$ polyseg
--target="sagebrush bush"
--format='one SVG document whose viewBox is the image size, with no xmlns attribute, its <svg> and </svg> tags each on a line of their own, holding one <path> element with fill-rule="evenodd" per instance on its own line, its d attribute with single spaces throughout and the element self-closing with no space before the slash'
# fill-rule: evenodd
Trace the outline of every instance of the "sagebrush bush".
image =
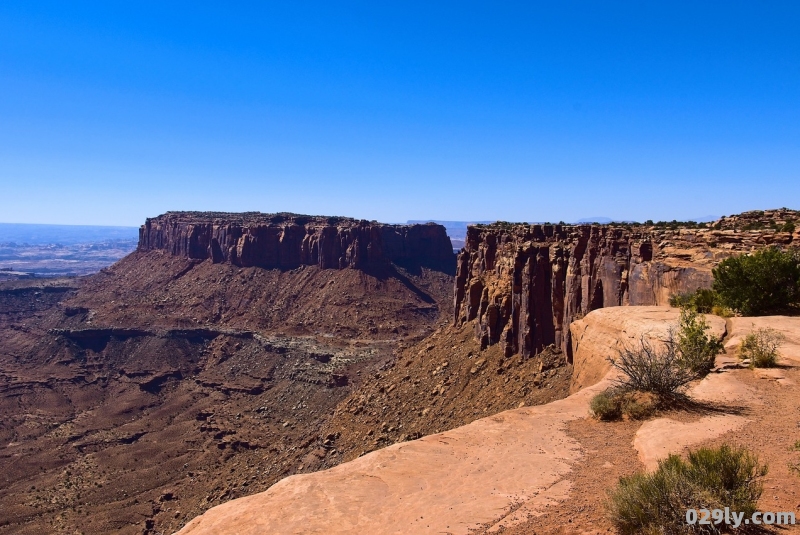
<svg viewBox="0 0 800 535">
<path fill-rule="evenodd" d="M 677 308 L 684 308 L 692 306 L 693 293 L 678 293 L 676 294 L 672 294 L 669 298 L 669 302 L 670 306 Z"/>
<path fill-rule="evenodd" d="M 628 418 L 637 420 L 646 419 L 655 413 L 660 404 L 660 399 L 654 393 L 644 392 L 630 391 L 622 394 L 621 398 L 621 409 L 622 415 Z"/>
<path fill-rule="evenodd" d="M 703 448 L 689 453 L 687 461 L 675 454 L 659 462 L 657 470 L 652 473 L 640 473 L 621 478 L 617 487 L 609 492 L 607 507 L 611 521 L 621 534 L 657 533 L 668 534 L 699 533 L 719 533 L 716 525 L 687 525 L 685 521 L 686 509 L 723 509 L 728 506 L 732 511 L 744 512 L 747 519 L 756 509 L 757 502 L 763 491 L 762 479 L 767 474 L 767 467 L 759 463 L 757 456 L 745 448 L 725 444 L 717 448 Z"/>
<path fill-rule="evenodd" d="M 749 359 L 749 366 L 752 368 L 768 368 L 777 366 L 778 354 L 778 349 L 784 340 L 784 335 L 774 329 L 768 327 L 756 329 L 745 337 L 740 346 L 738 355 L 741 360 Z"/>
<path fill-rule="evenodd" d="M 610 365 L 622 372 L 622 377 L 616 381 L 618 389 L 625 391 L 636 391 L 653 393 L 663 400 L 669 399 L 678 396 L 688 383 L 698 377 L 697 373 L 681 364 L 681 357 L 674 332 L 670 331 L 664 343 L 656 347 L 643 336 L 635 346 L 625 346 L 618 351 L 617 359 L 609 359 Z"/>
<path fill-rule="evenodd" d="M 721 317 L 727 318 L 732 317 L 736 314 L 732 309 L 722 305 L 714 305 L 711 310 L 711 314 Z"/>
<path fill-rule="evenodd" d="M 679 366 L 689 369 L 700 377 L 707 375 L 715 365 L 715 357 L 723 351 L 723 345 L 721 341 L 712 335 L 706 334 L 710 327 L 704 317 L 689 309 L 682 309 L 679 326 L 677 330 L 677 343 L 679 355 L 677 362 Z"/>
</svg>

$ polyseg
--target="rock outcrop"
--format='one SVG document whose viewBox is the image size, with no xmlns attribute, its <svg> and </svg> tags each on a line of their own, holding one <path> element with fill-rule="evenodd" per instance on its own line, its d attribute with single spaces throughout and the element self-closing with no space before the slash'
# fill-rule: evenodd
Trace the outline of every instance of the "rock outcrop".
<svg viewBox="0 0 800 535">
<path fill-rule="evenodd" d="M 668 305 L 670 295 L 712 286 L 712 268 L 724 258 L 773 244 L 788 245 L 798 241 L 797 233 L 783 232 L 763 225 L 757 230 L 722 229 L 730 222 L 723 220 L 724 225 L 716 224 L 709 229 L 671 224 L 656 226 L 630 225 L 513 225 L 505 223 L 469 227 L 465 246 L 458 257 L 455 290 L 455 325 L 475 320 L 476 336 L 484 347 L 500 342 L 506 355 L 519 353 L 525 357 L 532 356 L 553 343 L 571 359 L 569 324 L 595 309 L 626 305 Z M 757 226 L 748 218 L 750 227 Z"/>
<path fill-rule="evenodd" d="M 644 335 L 651 344 L 658 344 L 667 337 L 669 329 L 679 324 L 680 312 L 674 308 L 651 306 L 642 306 L 633 310 L 623 307 L 614 307 L 596 310 L 570 324 L 571 344 L 573 360 L 573 367 L 570 389 L 573 393 L 595 384 L 607 376 L 611 366 L 608 359 L 617 355 L 617 351 L 626 346 L 633 347 L 640 342 L 640 337 Z M 706 315 L 706 320 L 710 328 L 710 334 L 721 340 L 726 334 L 726 321 L 718 316 Z"/>
<path fill-rule="evenodd" d="M 172 254 L 192 259 L 210 259 L 215 263 L 229 263 L 243 267 L 293 269 L 303 265 L 314 265 L 324 269 L 363 268 L 390 263 L 407 263 L 445 268 L 453 263 L 452 245 L 443 226 L 436 224 L 412 225 L 392 225 L 340 217 L 307 216 L 288 213 L 266 214 L 257 212 L 239 213 L 195 212 L 168 212 L 160 216 L 148 219 L 140 229 L 138 251 L 160 249 L 168 251 Z"/>
</svg>

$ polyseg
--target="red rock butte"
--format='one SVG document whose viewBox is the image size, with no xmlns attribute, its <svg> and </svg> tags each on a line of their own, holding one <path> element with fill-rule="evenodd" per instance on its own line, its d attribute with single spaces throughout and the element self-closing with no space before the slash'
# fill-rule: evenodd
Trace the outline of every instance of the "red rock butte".
<svg viewBox="0 0 800 535">
<path fill-rule="evenodd" d="M 341 217 L 308 216 L 289 213 L 266 214 L 258 212 L 236 213 L 204 212 L 169 212 L 154 218 L 148 218 L 140 230 L 139 251 L 162 249 L 178 256 L 199 260 L 210 259 L 215 263 L 228 263 L 243 267 L 292 269 L 304 265 L 314 265 L 324 269 L 365 268 L 391 263 L 424 265 L 447 267 L 453 263 L 452 245 L 444 227 L 436 224 L 410 225 L 393 225 Z"/>
</svg>

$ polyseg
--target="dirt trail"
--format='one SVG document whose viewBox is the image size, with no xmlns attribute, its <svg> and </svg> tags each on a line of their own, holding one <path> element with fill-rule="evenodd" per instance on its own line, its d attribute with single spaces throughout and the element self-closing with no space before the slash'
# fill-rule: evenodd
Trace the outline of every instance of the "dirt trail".
<svg viewBox="0 0 800 535">
<path fill-rule="evenodd" d="M 580 444 L 584 455 L 566 477 L 572 490 L 564 501 L 503 532 L 507 535 L 565 533 L 593 534 L 613 532 L 613 528 L 606 518 L 604 502 L 607 490 L 615 486 L 618 478 L 655 465 L 655 460 L 669 453 L 685 453 L 688 447 L 717 446 L 725 442 L 743 445 L 758 453 L 761 460 L 770 466 L 759 508 L 763 511 L 800 511 L 800 471 L 800 453 L 794 445 L 800 438 L 800 358 L 800 318 L 773 317 L 769 318 L 738 318 L 729 322 L 725 341 L 726 353 L 717 359 L 718 370 L 690 390 L 690 394 L 696 399 L 710 403 L 706 409 L 693 412 L 673 412 L 646 422 L 601 422 L 588 418 L 572 421 L 567 426 L 567 434 Z M 754 327 L 770 325 L 786 334 L 786 341 L 781 351 L 780 367 L 772 370 L 752 370 L 738 367 L 735 352 L 743 336 Z M 766 532 L 783 533 L 800 532 L 800 526 L 783 526 Z M 662 432 L 670 431 L 671 444 Z"/>
</svg>

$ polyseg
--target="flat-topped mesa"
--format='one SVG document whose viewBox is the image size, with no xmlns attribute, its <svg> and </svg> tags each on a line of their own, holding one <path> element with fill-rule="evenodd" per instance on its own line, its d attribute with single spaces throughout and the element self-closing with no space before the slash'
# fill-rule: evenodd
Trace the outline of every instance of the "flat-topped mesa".
<svg viewBox="0 0 800 535">
<path fill-rule="evenodd" d="M 193 259 L 210 259 L 215 263 L 229 263 L 244 267 L 255 266 L 265 268 L 293 269 L 302 265 L 314 265 L 324 269 L 363 268 L 385 265 L 389 263 L 422 265 L 439 269 L 450 269 L 454 261 L 451 243 L 443 226 L 435 224 L 413 225 L 392 225 L 340 217 L 308 216 L 288 213 L 266 214 L 257 212 L 235 213 L 205 212 L 168 212 L 160 216 L 149 219 L 140 227 L 138 250 L 143 251 L 161 249 L 175 255 Z"/>
<path fill-rule="evenodd" d="M 457 326 L 475 320 L 475 334 L 483 347 L 501 342 L 507 356 L 519 353 L 524 357 L 535 355 L 550 344 L 560 348 L 571 362 L 570 323 L 595 309 L 623 305 L 668 305 L 671 295 L 712 286 L 712 268 L 724 258 L 773 244 L 788 245 L 800 242 L 800 233 L 782 232 L 774 228 L 740 231 L 671 224 L 667 227 L 636 225 L 537 225 L 497 223 L 489 226 L 469 226 L 464 247 L 458 256 L 455 286 L 454 321 Z"/>
</svg>

